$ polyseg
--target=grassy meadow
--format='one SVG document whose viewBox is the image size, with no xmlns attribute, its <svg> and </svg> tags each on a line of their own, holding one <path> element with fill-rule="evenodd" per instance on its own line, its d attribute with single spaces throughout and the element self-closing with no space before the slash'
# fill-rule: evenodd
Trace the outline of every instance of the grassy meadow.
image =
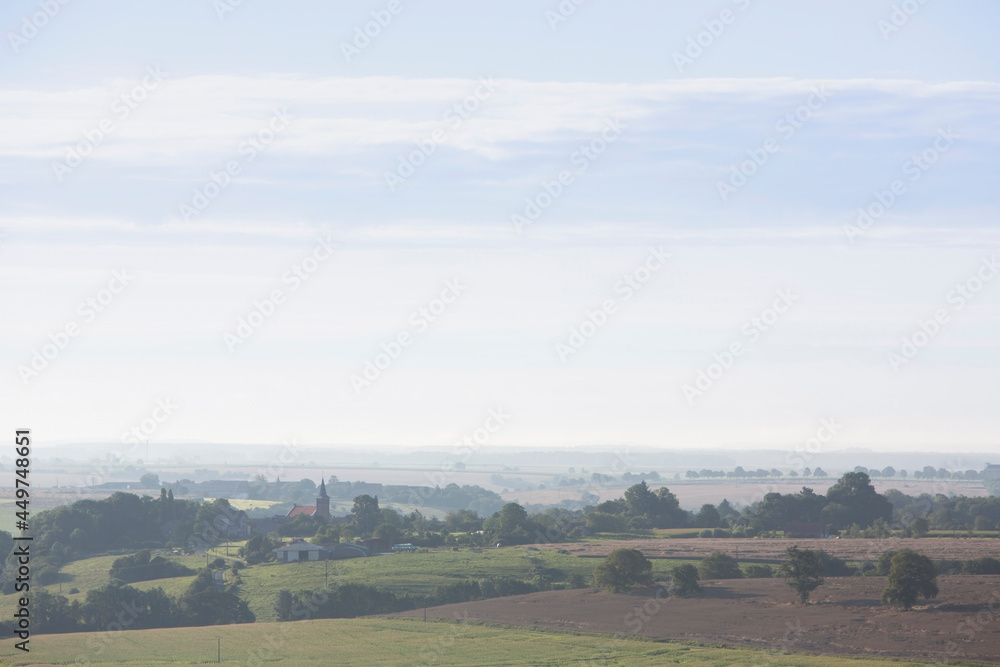
<svg viewBox="0 0 1000 667">
<path fill-rule="evenodd" d="M 96 667 L 116 665 L 185 665 L 215 663 L 219 645 L 223 664 L 309 666 L 327 664 L 358 665 L 498 665 L 553 666 L 586 664 L 628 666 L 676 664 L 698 667 L 747 667 L 761 665 L 778 667 L 913 667 L 930 663 L 790 654 L 744 649 L 734 649 L 603 635 L 529 629 L 467 622 L 368 617 L 363 619 L 326 620 L 205 627 L 40 636 L 31 638 L 30 655 L 13 649 L 14 640 L 0 640 L 0 665 L 49 665 L 86 664 Z"/>
</svg>

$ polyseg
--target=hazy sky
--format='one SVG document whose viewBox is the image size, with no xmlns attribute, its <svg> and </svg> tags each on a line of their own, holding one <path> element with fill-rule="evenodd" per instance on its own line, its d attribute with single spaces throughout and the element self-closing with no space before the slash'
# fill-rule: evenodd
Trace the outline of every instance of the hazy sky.
<svg viewBox="0 0 1000 667">
<path fill-rule="evenodd" d="M 983 1 L 794 0 L 486 2 L 387 0 L 354 3 L 185 0 L 162 3 L 17 0 L 0 9 L 0 372 L 0 420 L 6 429 L 31 427 L 38 442 L 118 442 L 133 428 L 152 443 L 190 441 L 442 447 L 490 425 L 489 446 L 790 447 L 820 433 L 825 448 L 998 451 L 1000 280 L 998 224 L 1000 5 Z"/>
</svg>

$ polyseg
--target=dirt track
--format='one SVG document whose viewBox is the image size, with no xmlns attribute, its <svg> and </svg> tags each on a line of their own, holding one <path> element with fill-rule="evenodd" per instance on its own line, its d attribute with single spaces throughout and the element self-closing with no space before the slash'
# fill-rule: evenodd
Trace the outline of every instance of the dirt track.
<svg viewBox="0 0 1000 667">
<path fill-rule="evenodd" d="M 910 548 L 933 559 L 954 559 L 965 560 L 985 556 L 1000 557 L 1000 539 L 984 538 L 862 539 L 799 539 L 677 538 L 671 539 L 649 539 L 567 544 L 541 544 L 536 546 L 543 549 L 564 549 L 577 556 L 603 556 L 618 548 L 636 548 L 649 558 L 699 559 L 715 551 L 722 551 L 743 560 L 783 561 L 787 546 L 798 545 L 802 548 L 822 549 L 834 556 L 848 560 L 875 559 L 884 551 Z"/>
<path fill-rule="evenodd" d="M 699 599 L 655 598 L 655 590 L 617 595 L 588 589 L 555 591 L 429 608 L 428 616 L 451 619 L 467 613 L 470 620 L 613 634 L 618 633 L 719 644 L 801 652 L 894 657 L 930 660 L 961 660 L 1000 663 L 1000 576 L 939 577 L 940 595 L 908 612 L 896 611 L 879 603 L 886 578 L 832 578 L 814 592 L 809 606 L 798 605 L 791 591 L 780 578 L 703 582 L 704 594 Z M 424 614 L 419 610 L 399 615 L 415 616 Z"/>
</svg>

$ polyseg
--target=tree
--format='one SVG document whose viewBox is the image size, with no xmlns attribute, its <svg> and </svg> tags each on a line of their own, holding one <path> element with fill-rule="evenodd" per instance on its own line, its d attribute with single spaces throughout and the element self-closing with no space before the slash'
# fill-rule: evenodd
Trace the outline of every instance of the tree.
<svg viewBox="0 0 1000 667">
<path fill-rule="evenodd" d="M 706 557 L 698 564 L 699 579 L 703 580 L 714 579 L 729 579 L 742 578 L 742 573 L 739 568 L 737 561 L 731 556 L 725 553 L 717 551 Z"/>
<path fill-rule="evenodd" d="M 882 601 L 893 606 L 909 611 L 920 595 L 926 599 L 936 597 L 938 593 L 938 588 L 936 584 L 936 574 L 933 562 L 929 558 L 909 549 L 903 549 L 894 555 L 891 560 L 887 587 L 882 594 Z"/>
<path fill-rule="evenodd" d="M 668 592 L 672 595 L 680 597 L 690 597 L 700 594 L 701 590 L 698 580 L 698 570 L 693 564 L 683 564 L 673 569 L 672 574 L 672 580 Z"/>
<path fill-rule="evenodd" d="M 817 551 L 806 549 L 800 549 L 796 546 L 792 546 L 785 550 L 788 560 L 782 564 L 782 573 L 786 580 L 786 584 L 794 590 L 803 604 L 807 603 L 810 593 L 823 583 L 822 575 L 824 566 L 821 556 Z"/>
<path fill-rule="evenodd" d="M 718 510 L 714 505 L 705 503 L 700 509 L 695 518 L 695 526 L 705 528 L 715 528 L 725 525 Z"/>
<path fill-rule="evenodd" d="M 892 515 L 892 505 L 887 498 L 877 493 L 871 483 L 869 476 L 862 472 L 845 473 L 826 493 L 828 503 L 834 505 L 841 505 L 847 508 L 847 515 L 836 528 L 842 528 L 848 525 L 855 523 L 862 527 L 869 527 L 879 518 L 891 521 Z"/>
<path fill-rule="evenodd" d="M 914 519 L 910 527 L 913 537 L 918 538 L 926 537 L 929 531 L 929 523 L 927 519 L 919 516 L 918 518 Z"/>
<path fill-rule="evenodd" d="M 140 477 L 140 487 L 147 489 L 151 489 L 158 488 L 160 485 L 158 475 L 151 473 L 146 473 Z"/>
<path fill-rule="evenodd" d="M 652 563 L 639 551 L 635 549 L 621 548 L 613 551 L 594 569 L 594 581 L 596 586 L 610 590 L 616 593 L 622 592 L 636 585 L 652 585 L 654 581 L 652 573 Z"/>
<path fill-rule="evenodd" d="M 374 497 L 367 494 L 363 494 L 354 498 L 354 502 L 351 512 L 353 516 L 352 524 L 360 536 L 370 536 L 381 521 L 382 517 L 379 507 L 377 495 Z"/>
<path fill-rule="evenodd" d="M 239 549 L 238 555 L 246 560 L 248 565 L 253 565 L 270 560 L 274 559 L 273 551 L 278 545 L 273 542 L 265 535 L 258 534 L 250 538 L 244 546 Z"/>
</svg>

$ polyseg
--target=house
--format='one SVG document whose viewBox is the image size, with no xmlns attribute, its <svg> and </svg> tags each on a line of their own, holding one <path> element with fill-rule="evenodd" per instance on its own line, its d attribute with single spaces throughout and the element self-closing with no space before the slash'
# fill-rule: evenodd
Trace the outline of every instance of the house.
<svg viewBox="0 0 1000 667">
<path fill-rule="evenodd" d="M 225 512 L 215 520 L 220 531 L 225 538 L 229 540 L 236 539 L 248 539 L 251 535 L 251 525 L 246 513 L 240 509 L 234 512 Z"/>
<path fill-rule="evenodd" d="M 784 531 L 784 537 L 789 538 L 824 538 L 828 537 L 825 524 L 821 522 L 791 522 L 786 524 Z"/>
<path fill-rule="evenodd" d="M 300 515 L 325 517 L 327 519 L 331 519 L 330 508 L 330 499 L 327 493 L 325 485 L 325 480 L 321 480 L 319 493 L 316 499 L 316 505 L 312 506 L 302 506 L 294 505 L 285 516 L 288 520 Z"/>
</svg>

